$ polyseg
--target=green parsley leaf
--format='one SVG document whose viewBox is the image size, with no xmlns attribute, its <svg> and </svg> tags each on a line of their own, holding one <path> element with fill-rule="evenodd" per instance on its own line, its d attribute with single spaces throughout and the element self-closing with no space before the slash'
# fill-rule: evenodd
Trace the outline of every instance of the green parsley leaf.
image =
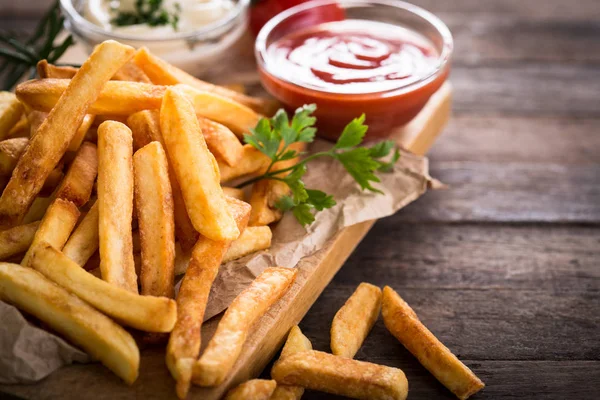
<svg viewBox="0 0 600 400">
<path fill-rule="evenodd" d="M 296 206 L 292 209 L 293 214 L 299 222 L 304 226 L 312 224 L 316 218 L 312 212 L 311 207 L 307 204 L 303 203 Z"/>
<path fill-rule="evenodd" d="M 337 204 L 332 195 L 328 195 L 324 192 L 319 190 L 310 189 L 306 189 L 308 196 L 307 203 L 310 203 L 316 210 L 321 211 L 325 209 L 331 208 Z"/>
<path fill-rule="evenodd" d="M 340 161 L 348 172 L 357 182 L 363 190 L 367 190 L 378 193 L 383 193 L 374 187 L 369 183 L 374 182 L 380 182 L 379 178 L 373 173 L 379 168 L 380 164 L 370 156 L 370 148 L 358 147 L 345 152 L 336 153 L 335 157 Z"/>
<path fill-rule="evenodd" d="M 363 113 L 360 117 L 356 118 L 347 125 L 346 126 L 343 131 L 333 149 L 343 149 L 355 147 L 361 143 L 363 139 L 368 128 L 368 126 L 364 125 L 365 115 Z"/>
</svg>

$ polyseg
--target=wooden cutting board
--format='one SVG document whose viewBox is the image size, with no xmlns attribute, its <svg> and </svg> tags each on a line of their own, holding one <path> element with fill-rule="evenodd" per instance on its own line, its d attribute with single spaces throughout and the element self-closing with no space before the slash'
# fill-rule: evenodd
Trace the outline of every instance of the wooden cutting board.
<svg viewBox="0 0 600 400">
<path fill-rule="evenodd" d="M 241 355 L 228 379 L 219 387 L 208 389 L 193 387 L 188 398 L 192 399 L 215 400 L 221 398 L 229 388 L 245 380 L 258 376 L 282 345 L 290 328 L 300 321 L 352 252 L 376 221 L 367 221 L 347 228 L 340 232 L 319 252 L 299 262 L 297 279 L 289 291 L 256 325 L 248 337 Z M 174 382 L 167 370 L 164 360 L 164 348 L 143 349 L 141 356 L 140 377 L 131 387 L 126 385 L 100 364 L 73 365 L 62 368 L 35 385 L 0 385 L 0 391 L 31 399 L 85 398 L 104 399 L 175 399 Z M 393 138 L 402 146 L 417 154 L 425 154 L 447 123 L 451 109 L 451 85 L 447 82 L 430 100 L 426 107 L 409 125 L 394 133 Z M 220 315 L 204 323 L 202 330 L 202 343 L 206 344 L 216 328 Z M 329 329 L 328 321 L 324 321 L 324 329 Z"/>
</svg>

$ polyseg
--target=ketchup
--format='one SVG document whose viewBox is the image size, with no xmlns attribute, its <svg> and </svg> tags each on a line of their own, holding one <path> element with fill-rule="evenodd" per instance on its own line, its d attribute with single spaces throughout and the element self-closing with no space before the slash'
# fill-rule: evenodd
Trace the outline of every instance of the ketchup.
<svg viewBox="0 0 600 400">
<path fill-rule="evenodd" d="M 265 65 L 260 66 L 261 78 L 267 90 L 292 110 L 304 104 L 316 103 L 319 135 L 335 140 L 345 125 L 352 119 L 365 113 L 369 130 L 367 134 L 369 138 L 383 137 L 392 133 L 393 128 L 404 125 L 417 115 L 429 98 L 444 83 L 449 71 L 448 65 L 441 69 L 440 54 L 432 43 L 420 34 L 400 26 L 368 20 L 343 19 L 298 29 L 273 41 L 267 47 Z"/>
</svg>

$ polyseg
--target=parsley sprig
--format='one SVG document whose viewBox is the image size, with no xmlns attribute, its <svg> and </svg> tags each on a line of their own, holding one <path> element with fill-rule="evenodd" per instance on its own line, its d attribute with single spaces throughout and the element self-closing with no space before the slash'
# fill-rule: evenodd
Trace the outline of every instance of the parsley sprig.
<svg viewBox="0 0 600 400">
<path fill-rule="evenodd" d="M 306 188 L 302 179 L 307 171 L 307 164 L 312 160 L 323 157 L 333 158 L 341 163 L 348 173 L 352 176 L 362 189 L 377 193 L 383 193 L 371 184 L 379 181 L 376 172 L 390 172 L 399 158 L 400 154 L 393 141 L 384 141 L 369 147 L 360 146 L 368 129 L 364 123 L 365 119 L 364 114 L 350 122 L 344 129 L 338 140 L 331 149 L 309 155 L 294 165 L 283 169 L 273 169 L 277 162 L 293 159 L 303 154 L 289 147 L 295 143 L 309 143 L 314 140 L 316 132 L 315 124 L 316 118 L 312 115 L 316 109 L 316 105 L 312 104 L 298 108 L 290 122 L 286 111 L 281 109 L 270 119 L 262 118 L 251 132 L 244 135 L 244 141 L 257 149 L 271 160 L 266 172 L 237 186 L 242 187 L 260 180 L 269 179 L 284 182 L 290 189 L 291 194 L 282 196 L 274 206 L 283 211 L 291 211 L 298 221 L 305 226 L 311 224 L 315 219 L 316 212 L 333 207 L 336 203 L 333 197 L 320 190 Z M 382 160 L 394 151 L 389 161 Z"/>
<path fill-rule="evenodd" d="M 174 12 L 169 12 L 163 5 L 163 0 L 136 0 L 135 5 L 135 11 L 127 12 L 118 11 L 117 15 L 110 21 L 117 26 L 127 26 L 141 24 L 145 24 L 152 26 L 171 25 L 175 31 L 177 30 L 181 11 L 181 7 L 179 3 L 174 3 Z"/>
</svg>

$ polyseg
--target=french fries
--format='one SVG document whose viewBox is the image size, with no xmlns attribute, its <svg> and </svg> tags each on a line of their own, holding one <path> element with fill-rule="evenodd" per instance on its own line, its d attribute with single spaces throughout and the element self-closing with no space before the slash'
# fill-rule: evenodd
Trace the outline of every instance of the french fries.
<svg viewBox="0 0 600 400">
<path fill-rule="evenodd" d="M 121 69 L 116 72 L 112 79 L 120 81 L 129 81 L 147 83 L 152 83 L 149 78 L 140 67 L 136 65 L 133 61 L 129 61 L 122 66 Z"/>
<path fill-rule="evenodd" d="M 193 373 L 193 382 L 201 386 L 215 386 L 222 383 L 240 355 L 248 333 L 253 324 L 287 291 L 295 279 L 297 270 L 288 268 L 267 268 L 254 280 L 252 284 L 238 295 L 227 310 L 218 325 L 216 332 L 209 342 L 206 349 L 198 361 L 194 364 Z"/>
<path fill-rule="evenodd" d="M 301 332 L 300 328 L 297 325 L 291 328 L 284 346 L 281 352 L 280 359 L 281 359 L 295 353 L 305 351 L 312 350 L 312 345 L 309 339 Z M 304 392 L 304 388 L 300 386 L 278 385 L 272 395 L 271 400 L 300 400 Z"/>
<path fill-rule="evenodd" d="M 162 104 L 160 116 L 161 129 L 169 158 L 174 170 L 181 188 L 187 211 L 194 228 L 203 235 L 216 241 L 233 240 L 237 238 L 240 233 L 233 218 L 227 208 L 225 198 L 219 182 L 219 172 L 215 159 L 206 146 L 191 104 L 184 96 L 175 89 L 169 88 L 166 92 Z"/>
<path fill-rule="evenodd" d="M 6 260 L 15 255 L 25 252 L 30 247 L 32 242 L 41 222 L 42 221 L 38 221 L 14 227 L 0 232 L 0 260 Z"/>
<path fill-rule="evenodd" d="M 129 291 L 106 282 L 94 276 L 86 271 L 48 243 L 43 243 L 33 248 L 30 265 L 49 279 L 73 293 L 102 312 L 131 327 L 148 332 L 171 332 L 177 317 L 177 310 L 175 301 L 165 297 L 145 296 L 134 294 Z"/>
<path fill-rule="evenodd" d="M 248 144 L 242 146 L 242 155 L 240 161 L 233 166 L 230 166 L 219 160 L 217 160 L 220 173 L 220 180 L 222 183 L 230 181 L 237 178 L 255 174 L 263 168 L 266 168 L 269 162 L 269 158 L 252 146 Z"/>
<path fill-rule="evenodd" d="M 11 175 L 19 159 L 24 152 L 30 140 L 26 138 L 14 138 L 12 139 L 7 139 L 0 142 L 0 175 Z"/>
<path fill-rule="evenodd" d="M 28 119 L 23 115 L 19 121 L 11 128 L 8 134 L 4 139 L 13 138 L 20 138 L 24 137 L 27 138 L 30 136 L 31 128 Z"/>
<path fill-rule="evenodd" d="M 239 200 L 244 201 L 245 195 L 243 189 L 234 188 L 230 187 L 222 187 L 224 194 L 227 196 L 235 198 Z"/>
<path fill-rule="evenodd" d="M 275 207 L 276 202 L 283 196 L 290 193 L 289 187 L 285 182 L 274 180 L 262 180 L 253 185 L 250 199 L 250 203 L 252 207 L 252 212 L 249 224 L 251 226 L 262 226 L 270 224 L 281 219 L 282 215 L 282 211 Z M 294 165 L 298 162 L 298 157 L 279 162 L 274 165 L 273 170 L 285 169 Z M 289 148 L 299 152 L 303 151 L 305 147 L 305 143 L 293 143 Z M 289 174 L 287 173 L 280 175 L 283 176 Z"/>
<path fill-rule="evenodd" d="M 313 350 L 309 350 L 292 354 L 277 361 L 273 367 L 271 374 L 278 384 L 301 386 L 305 388 L 357 399 L 374 400 L 401 400 L 406 398 L 408 393 L 408 383 L 404 373 L 399 369 L 351 359 Z"/>
<path fill-rule="evenodd" d="M 227 400 L 246 400 L 250 399 L 255 400 L 269 400 L 276 389 L 277 383 L 273 380 L 253 379 L 243 383 L 228 391 L 224 399 Z"/>
<path fill-rule="evenodd" d="M 174 207 L 175 233 L 183 249 L 188 250 L 192 248 L 198 238 L 198 234 L 193 225 L 188 215 L 179 183 L 171 164 L 169 164 L 169 176 L 172 192 Z M 145 146 L 153 141 L 160 142 L 164 149 L 165 143 L 160 129 L 159 116 L 159 110 L 145 110 L 131 115 L 127 120 L 128 125 L 132 131 L 134 148 L 136 150 Z"/>
<path fill-rule="evenodd" d="M 87 203 L 91 195 L 93 187 L 98 171 L 98 163 L 97 146 L 89 142 L 84 142 L 77 152 L 64 178 L 54 193 L 54 197 L 72 201 L 78 208 Z"/>
<path fill-rule="evenodd" d="M 386 286 L 383 290 L 382 315 L 386 327 L 419 361 L 429 371 L 445 386 L 460 399 L 466 399 L 480 390 L 484 387 L 484 383 L 467 367 L 424 326 L 410 306 L 390 287 Z"/>
<path fill-rule="evenodd" d="M 98 202 L 95 202 L 88 212 L 73 232 L 66 243 L 62 250 L 65 255 L 83 268 L 87 262 L 98 249 L 99 245 L 99 223 Z"/>
<path fill-rule="evenodd" d="M 75 152 L 79 149 L 87 134 L 89 130 L 94 122 L 95 116 L 90 114 L 86 114 L 81 124 L 77 129 L 76 133 L 71 140 L 68 147 L 68 151 Z"/>
<path fill-rule="evenodd" d="M 333 354 L 344 357 L 353 358 L 374 325 L 379 315 L 381 308 L 381 289 L 373 285 L 362 282 L 351 296 L 336 314 L 333 320 L 331 328 L 331 349 Z"/>
<path fill-rule="evenodd" d="M 81 67 L 48 115 L 17 164 L 12 176 L 0 199 L 0 229 L 5 229 L 19 224 L 22 220 L 34 199 L 39 192 L 51 171 L 57 165 L 82 122 L 90 104 L 94 102 L 105 83 L 121 65 L 131 58 L 134 52 L 133 48 L 125 46 L 113 41 L 106 41 L 97 46 L 95 50 Z"/>
<path fill-rule="evenodd" d="M 50 206 L 41 222 L 30 247 L 22 261 L 21 265 L 25 267 L 29 266 L 32 252 L 41 242 L 46 242 L 59 249 L 63 247 L 76 224 L 80 214 L 75 204 L 69 201 L 61 199 L 56 199 Z"/>
<path fill-rule="evenodd" d="M 233 166 L 241 159 L 243 151 L 243 147 L 238 138 L 225 126 L 203 117 L 197 117 L 200 128 L 206 142 L 207 146 L 216 158 L 223 160 L 228 165 Z"/>
<path fill-rule="evenodd" d="M 223 259 L 224 263 L 240 258 L 252 253 L 269 248 L 271 244 L 272 234 L 270 227 L 266 226 L 258 226 L 254 227 L 248 227 L 243 231 L 238 239 L 232 242 Z"/>
<path fill-rule="evenodd" d="M 259 113 L 270 115 L 274 111 L 272 101 L 249 97 L 237 91 L 205 82 L 194 77 L 174 66 L 156 57 L 146 48 L 142 47 L 136 53 L 134 57 L 134 62 L 143 70 L 153 83 L 160 85 L 175 85 L 180 83 L 189 85 L 199 90 L 215 93 L 224 97 L 229 98 L 250 108 Z"/>
<path fill-rule="evenodd" d="M 134 166 L 135 200 L 138 218 L 142 265 L 140 277 L 142 295 L 162 296 L 172 298 L 174 294 L 174 268 L 175 248 L 173 202 L 171 187 L 169 182 L 167 158 L 160 142 L 152 142 L 136 152 L 134 156 Z"/>
<path fill-rule="evenodd" d="M 24 110 L 23 105 L 18 100 L 14 93 L 2 91 L 0 93 L 0 140 L 3 140 L 8 137 L 11 130 L 20 120 Z"/>
<path fill-rule="evenodd" d="M 176 389 L 179 398 L 185 398 L 189 389 L 193 365 L 199 354 L 201 342 L 201 327 L 211 287 L 222 261 L 223 256 L 230 245 L 230 241 L 214 241 L 205 237 L 201 237 L 193 248 L 189 264 L 177 297 L 178 313 L 178 319 L 169 340 L 166 359 L 168 368 L 177 382 Z M 227 198 L 228 205 L 240 231 L 243 231 L 247 224 L 250 213 L 250 206 L 242 201 L 231 198 Z"/>
<path fill-rule="evenodd" d="M 32 110 L 27 115 L 27 119 L 29 123 L 29 138 L 33 138 L 37 132 L 37 131 L 48 115 L 48 113 L 42 111 Z"/>
<path fill-rule="evenodd" d="M 79 69 L 74 67 L 68 66 L 58 66 L 48 63 L 47 60 L 42 60 L 37 63 L 37 72 L 39 77 L 44 79 L 45 78 L 70 79 L 74 77 L 78 70 Z"/>
<path fill-rule="evenodd" d="M 100 361 L 128 384 L 132 383 L 137 379 L 139 364 L 139 351 L 135 342 L 130 334 L 110 319 L 74 295 L 47 279 L 40 273 L 30 268 L 25 268 L 14 264 L 0 263 L 0 298 L 35 316 L 84 350 L 93 357 Z"/>
<path fill-rule="evenodd" d="M 132 143 L 131 131 L 123 124 L 113 121 L 107 121 L 98 127 L 98 190 L 99 232 L 99 246 L 101 261 L 100 265 L 103 279 L 110 283 L 138 294 L 137 279 L 133 257 L 132 240 L 133 184 Z"/>
</svg>

